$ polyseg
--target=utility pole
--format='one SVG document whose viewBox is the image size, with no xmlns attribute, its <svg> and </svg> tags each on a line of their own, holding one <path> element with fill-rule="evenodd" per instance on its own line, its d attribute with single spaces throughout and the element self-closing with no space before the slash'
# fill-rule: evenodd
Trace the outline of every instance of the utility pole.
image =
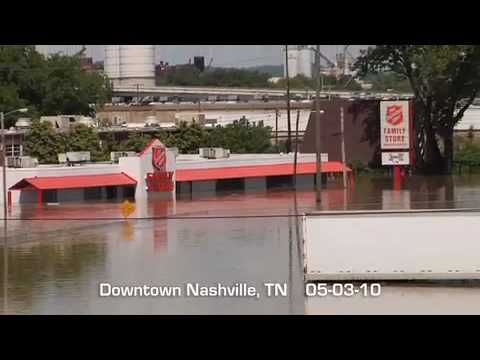
<svg viewBox="0 0 480 360">
<path fill-rule="evenodd" d="M 290 104 L 290 81 L 289 76 L 288 55 L 288 45 L 286 45 L 285 48 L 286 73 L 287 89 L 287 93 L 286 91 L 287 97 L 287 144 L 286 149 L 287 153 L 290 153 L 292 149 L 291 148 L 291 125 Z"/>
<path fill-rule="evenodd" d="M 6 161 L 6 147 L 5 134 L 4 117 L 5 117 L 3 112 L 0 112 L 1 131 L 2 153 L 2 172 L 3 184 L 2 182 L 3 188 L 3 203 L 4 213 L 3 211 L 4 219 L 4 227 L 6 230 L 7 214 L 7 197 L 6 174 L 6 170 L 7 166 Z"/>
<path fill-rule="evenodd" d="M 19 112 L 20 113 L 24 113 L 28 112 L 28 108 L 23 108 L 12 111 L 8 112 L 9 113 L 0 112 L 0 117 L 1 139 L 1 144 L 2 148 L 1 155 L 2 164 L 3 190 L 3 196 L 4 218 L 4 227 L 6 230 L 7 224 L 7 214 L 8 210 L 7 197 L 6 170 L 7 172 L 6 153 L 5 127 L 4 120 L 5 116 Z"/>
<path fill-rule="evenodd" d="M 277 108 L 275 111 L 275 143 L 278 147 L 278 123 L 279 111 Z"/>
<path fill-rule="evenodd" d="M 321 164 L 321 139 L 320 108 L 320 69 L 320 45 L 316 45 L 316 50 L 315 54 L 316 58 L 315 64 L 316 63 L 317 70 L 316 76 L 317 80 L 315 104 L 315 137 L 316 159 L 316 199 L 317 203 L 321 203 L 321 189 L 322 185 Z"/>
<path fill-rule="evenodd" d="M 4 257 L 3 261 L 4 265 L 3 271 L 4 275 L 3 282 L 3 295 L 4 299 L 3 306 L 3 315 L 6 315 L 8 312 L 8 251 L 7 232 L 6 227 L 4 227 L 4 247 L 3 249 Z"/>
<path fill-rule="evenodd" d="M 296 124 L 295 137 L 295 144 L 294 163 L 294 181 L 295 189 L 296 191 L 297 179 L 297 172 L 298 146 L 298 140 L 299 124 L 300 110 L 297 110 Z"/>
<path fill-rule="evenodd" d="M 347 186 L 347 182 L 346 165 L 345 141 L 344 126 L 344 109 L 343 105 L 340 109 L 340 115 L 341 135 L 341 151 L 343 167 L 343 186 L 346 190 Z"/>
</svg>

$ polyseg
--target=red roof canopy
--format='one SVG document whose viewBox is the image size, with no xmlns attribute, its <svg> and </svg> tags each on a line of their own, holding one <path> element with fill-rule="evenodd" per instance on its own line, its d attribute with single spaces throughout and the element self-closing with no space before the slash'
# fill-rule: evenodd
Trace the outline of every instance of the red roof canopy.
<svg viewBox="0 0 480 360">
<path fill-rule="evenodd" d="M 294 171 L 294 164 L 283 163 L 285 164 L 258 165 L 230 167 L 209 168 L 189 169 L 176 169 L 176 182 L 225 179 L 256 177 L 272 176 L 293 175 Z M 336 161 L 322 162 L 322 173 L 337 173 L 342 172 L 344 167 L 343 163 Z M 308 174 L 316 174 L 316 162 L 309 162 L 307 163 L 297 163 L 297 174 L 301 175 Z M 351 168 L 346 167 L 347 172 L 351 172 Z"/>
<path fill-rule="evenodd" d="M 66 189 L 85 188 L 111 186 L 119 186 L 136 185 L 137 181 L 129 176 L 122 172 L 123 173 L 109 174 L 81 175 L 75 176 L 42 177 L 26 178 L 15 184 L 8 190 L 18 190 L 32 188 L 38 190 Z"/>
</svg>

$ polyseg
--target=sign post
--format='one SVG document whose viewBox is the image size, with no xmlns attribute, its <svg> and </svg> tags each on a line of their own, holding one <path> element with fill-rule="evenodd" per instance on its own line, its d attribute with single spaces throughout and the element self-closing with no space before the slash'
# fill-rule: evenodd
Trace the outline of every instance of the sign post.
<svg viewBox="0 0 480 360">
<path fill-rule="evenodd" d="M 401 166 L 411 165 L 411 111 L 410 101 L 381 101 L 380 105 L 381 137 L 382 165 L 393 166 L 393 172 L 394 190 L 401 190 L 402 175 Z"/>
</svg>

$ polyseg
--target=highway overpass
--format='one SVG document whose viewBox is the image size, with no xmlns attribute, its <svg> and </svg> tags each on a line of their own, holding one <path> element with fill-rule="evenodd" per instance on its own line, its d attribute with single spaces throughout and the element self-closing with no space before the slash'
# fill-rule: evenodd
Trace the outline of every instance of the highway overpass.
<svg viewBox="0 0 480 360">
<path fill-rule="evenodd" d="M 248 99 L 258 97 L 280 98 L 286 96 L 286 90 L 281 89 L 249 88 L 211 87 L 192 87 L 170 86 L 147 87 L 135 86 L 127 86 L 123 87 L 118 87 L 114 88 L 114 96 L 121 97 L 144 97 L 153 96 L 157 97 L 166 96 L 176 96 L 188 98 L 215 96 L 237 96 L 243 99 Z M 344 98 L 351 98 L 360 92 L 344 91 L 324 91 L 320 93 L 322 97 L 334 96 Z M 291 97 L 298 97 L 309 98 L 315 95 L 315 91 L 309 90 L 291 89 Z M 413 96 L 413 94 L 402 93 L 404 94 L 387 92 L 383 93 L 372 93 L 368 95 L 378 97 L 395 97 L 408 98 Z"/>
</svg>

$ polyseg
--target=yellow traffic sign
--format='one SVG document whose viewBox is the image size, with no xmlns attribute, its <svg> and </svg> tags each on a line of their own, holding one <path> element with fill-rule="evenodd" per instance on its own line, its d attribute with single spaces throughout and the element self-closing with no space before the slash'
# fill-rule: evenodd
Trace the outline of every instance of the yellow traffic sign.
<svg viewBox="0 0 480 360">
<path fill-rule="evenodd" d="M 127 200 L 125 200 L 121 205 L 121 210 L 124 217 L 126 219 L 133 213 L 135 212 L 135 204 Z"/>
</svg>

